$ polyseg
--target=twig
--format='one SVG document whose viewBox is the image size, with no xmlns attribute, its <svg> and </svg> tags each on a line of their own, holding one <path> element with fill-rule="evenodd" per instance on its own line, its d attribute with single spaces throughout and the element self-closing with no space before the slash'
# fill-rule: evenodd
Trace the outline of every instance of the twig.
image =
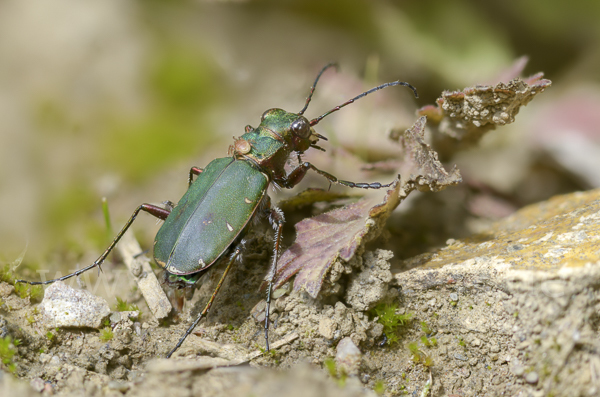
<svg viewBox="0 0 600 397">
<path fill-rule="evenodd" d="M 149 259 L 144 255 L 139 255 L 142 250 L 139 244 L 131 231 L 127 231 L 123 236 L 116 248 L 123 259 L 129 270 L 136 280 L 139 288 L 147 303 L 154 317 L 159 320 L 168 316 L 172 309 L 171 304 L 161 287 L 150 265 Z"/>
<path fill-rule="evenodd" d="M 271 344 L 271 350 L 280 348 L 285 345 L 290 343 L 299 337 L 299 336 L 296 332 L 292 332 L 281 339 Z M 263 350 L 256 350 L 250 353 L 237 364 L 241 364 L 263 355 L 264 355 L 265 351 Z"/>
</svg>

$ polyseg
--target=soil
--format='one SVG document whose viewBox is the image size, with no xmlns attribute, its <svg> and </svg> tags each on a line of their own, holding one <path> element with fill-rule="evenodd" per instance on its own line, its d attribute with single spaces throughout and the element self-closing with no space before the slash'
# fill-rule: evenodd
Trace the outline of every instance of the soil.
<svg viewBox="0 0 600 397">
<path fill-rule="evenodd" d="M 592 396 L 600 393 L 600 365 L 598 327 L 598 289 L 600 278 L 600 251 L 596 248 L 600 235 L 600 190 L 554 198 L 547 202 L 524 208 L 480 235 L 460 241 L 450 240 L 445 248 L 404 260 L 401 265 L 406 270 L 392 272 L 392 252 L 378 249 L 365 251 L 347 263 L 335 263 L 318 300 L 303 292 L 292 292 L 286 287 L 277 291 L 271 314 L 270 341 L 274 349 L 264 352 L 264 294 L 256 289 L 261 284 L 269 253 L 258 238 L 256 250 L 232 270 L 207 319 L 203 320 L 169 361 L 164 358 L 205 304 L 223 269 L 208 273 L 178 317 L 159 322 L 142 306 L 141 317 L 111 314 L 105 325 L 113 331 L 112 339 L 93 328 L 48 328 L 39 304 L 31 304 L 29 298 L 21 299 L 10 284 L 0 283 L 0 334 L 22 341 L 15 349 L 13 374 L 0 372 L 1 396 L 38 394 L 106 396 L 219 395 L 364 396 L 423 395 L 425 387 L 432 396 L 479 396 L 512 395 L 535 396 Z M 397 305 L 396 315 L 412 313 L 412 319 L 396 329 L 398 342 L 386 334 L 373 308 L 382 303 Z"/>
</svg>

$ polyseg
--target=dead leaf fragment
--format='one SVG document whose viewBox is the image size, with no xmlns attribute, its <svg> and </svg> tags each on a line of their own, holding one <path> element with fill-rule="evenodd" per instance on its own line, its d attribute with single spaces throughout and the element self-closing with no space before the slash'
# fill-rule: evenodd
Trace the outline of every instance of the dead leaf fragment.
<svg viewBox="0 0 600 397">
<path fill-rule="evenodd" d="M 437 101 L 437 106 L 429 105 L 418 110 L 419 115 L 428 116 L 430 121 L 438 125 L 433 134 L 433 141 L 435 149 L 447 159 L 454 151 L 475 145 L 485 133 L 496 128 L 513 122 L 521 107 L 526 105 L 538 94 L 542 92 L 551 85 L 551 81 L 543 78 L 543 73 L 539 73 L 526 79 L 515 78 L 507 83 L 499 83 L 494 86 L 486 85 L 479 85 L 467 88 L 461 91 L 444 91 Z"/>
<path fill-rule="evenodd" d="M 438 159 L 438 154 L 425 141 L 424 134 L 427 117 L 421 116 L 410 129 L 405 130 L 398 140 L 402 148 L 401 153 L 404 153 L 403 159 L 399 164 L 399 173 L 406 178 L 405 186 L 417 188 L 421 191 L 429 191 L 436 192 L 442 190 L 448 186 L 456 184 L 462 181 L 459 171 L 455 165 L 451 172 L 447 172 L 442 164 Z"/>
<path fill-rule="evenodd" d="M 400 187 L 398 179 L 388 192 L 384 202 L 375 206 L 372 200 L 364 199 L 344 207 L 301 221 L 295 225 L 297 235 L 295 243 L 282 254 L 273 287 L 275 289 L 281 286 L 290 278 L 295 275 L 294 290 L 304 290 L 315 299 L 320 290 L 325 276 L 336 260 L 341 259 L 348 262 L 364 242 L 379 234 L 380 225 L 384 224 L 391 211 L 399 204 L 398 194 Z M 384 220 L 378 223 L 374 218 Z"/>
</svg>

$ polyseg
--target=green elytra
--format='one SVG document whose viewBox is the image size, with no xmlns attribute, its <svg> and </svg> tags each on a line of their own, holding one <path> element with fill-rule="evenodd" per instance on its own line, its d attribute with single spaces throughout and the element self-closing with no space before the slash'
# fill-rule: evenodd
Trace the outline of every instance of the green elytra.
<svg viewBox="0 0 600 397">
<path fill-rule="evenodd" d="M 316 144 L 319 139 L 327 140 L 312 128 L 328 115 L 371 93 L 386 87 L 400 85 L 410 88 L 418 98 L 416 89 L 408 83 L 397 81 L 380 85 L 351 99 L 310 121 L 303 115 L 309 104 L 317 83 L 324 71 L 335 64 L 328 64 L 320 72 L 314 82 L 302 110 L 297 113 L 288 112 L 281 109 L 271 109 L 262 114 L 260 125 L 255 129 L 247 125 L 245 134 L 235 140 L 229 151 L 229 157 L 215 159 L 203 169 L 192 167 L 189 174 L 189 189 L 175 206 L 169 202 L 164 207 L 148 204 L 139 205 L 124 226 L 106 250 L 93 264 L 63 277 L 43 282 L 17 281 L 32 284 L 47 284 L 79 275 L 88 270 L 100 266 L 142 210 L 165 221 L 156 236 L 154 244 L 154 257 L 157 264 L 166 270 L 171 279 L 179 283 L 192 284 L 211 266 L 228 257 L 227 266 L 216 288 L 204 309 L 179 340 L 176 346 L 167 354 L 167 359 L 177 350 L 199 322 L 208 312 L 225 278 L 234 262 L 240 257 L 243 247 L 243 237 L 253 217 L 266 215 L 275 230 L 273 255 L 268 276 L 269 284 L 267 290 L 265 328 L 266 349 L 269 350 L 268 328 L 272 281 L 276 271 L 284 220 L 283 211 L 271 205 L 267 190 L 271 183 L 284 188 L 292 188 L 302 180 L 308 170 L 313 170 L 331 182 L 354 188 L 375 189 L 387 187 L 392 184 L 370 183 L 358 183 L 341 180 L 307 162 L 302 162 L 301 156 L 309 147 L 325 151 Z M 287 174 L 284 166 L 293 153 L 298 158 L 298 165 Z M 198 176 L 194 182 L 193 175 Z"/>
</svg>

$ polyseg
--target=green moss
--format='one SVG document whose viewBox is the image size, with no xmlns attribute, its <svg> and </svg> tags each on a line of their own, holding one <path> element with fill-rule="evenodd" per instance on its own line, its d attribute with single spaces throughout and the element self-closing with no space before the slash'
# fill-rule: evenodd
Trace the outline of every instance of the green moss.
<svg viewBox="0 0 600 397">
<path fill-rule="evenodd" d="M 413 313 L 397 314 L 396 311 L 398 307 L 396 304 L 379 304 L 372 310 L 372 314 L 378 317 L 378 322 L 384 326 L 383 331 L 387 337 L 387 343 L 391 345 L 399 340 L 399 328 L 406 325 L 413 317 Z"/>
<path fill-rule="evenodd" d="M 99 336 L 101 341 L 106 342 L 112 340 L 114 336 L 113 330 L 110 327 L 106 327 L 100 330 L 100 336 Z"/>
<path fill-rule="evenodd" d="M 36 285 L 34 286 L 23 283 L 15 283 L 14 286 L 15 290 L 15 294 L 22 299 L 29 297 L 31 301 L 40 301 L 43 296 L 43 290 L 42 286 Z"/>
<path fill-rule="evenodd" d="M 332 358 L 328 358 L 324 360 L 323 364 L 324 366 L 332 377 L 336 377 L 337 375 L 337 368 L 335 362 Z"/>
<path fill-rule="evenodd" d="M 407 347 L 412 354 L 412 358 L 413 362 L 417 363 L 421 361 L 421 351 L 419 350 L 418 343 L 416 342 L 412 342 L 407 345 Z"/>
<path fill-rule="evenodd" d="M 120 297 L 116 297 L 117 303 L 115 307 L 116 310 L 121 312 L 122 311 L 137 311 L 141 313 L 141 312 L 138 306 L 134 304 L 130 304 L 125 300 L 121 299 Z"/>
<path fill-rule="evenodd" d="M 5 282 L 9 284 L 14 285 L 14 279 L 15 281 L 14 275 L 11 270 L 9 264 L 6 264 L 0 267 L 0 282 Z"/>
<path fill-rule="evenodd" d="M 432 333 L 433 331 L 425 321 L 421 321 L 420 323 L 421 329 L 424 333 L 428 335 Z"/>
<path fill-rule="evenodd" d="M 27 284 L 21 283 L 16 283 L 14 286 L 15 290 L 14 290 L 16 295 L 20 297 L 21 299 L 25 299 L 29 294 L 29 287 L 31 287 Z"/>
<path fill-rule="evenodd" d="M 376 394 L 381 395 L 383 395 L 385 392 L 385 384 L 383 380 L 377 380 L 373 388 L 373 390 Z"/>
<path fill-rule="evenodd" d="M 413 363 L 418 364 L 420 363 L 426 367 L 431 367 L 433 364 L 433 359 L 422 351 L 420 350 L 418 342 L 412 342 L 407 345 L 407 347 L 411 353 Z M 427 338 L 422 336 L 421 340 L 422 342 L 424 337 L 427 341 Z M 426 342 L 430 345 L 429 341 Z"/>
<path fill-rule="evenodd" d="M 428 338 L 425 336 L 421 336 L 421 342 L 422 342 L 424 346 L 429 347 L 433 346 L 432 345 Z"/>
<path fill-rule="evenodd" d="M 331 377 L 335 379 L 340 387 L 344 387 L 346 383 L 347 378 L 347 374 L 343 370 L 339 370 L 333 358 L 328 358 L 324 360 L 323 364 L 329 373 Z"/>
<path fill-rule="evenodd" d="M 30 300 L 33 302 L 39 302 L 43 299 L 44 293 L 43 287 L 40 285 L 32 285 L 29 291 Z"/>
<path fill-rule="evenodd" d="M 0 338 L 0 362 L 4 368 L 8 369 L 9 372 L 14 372 L 16 368 L 14 363 L 11 361 L 16 353 L 16 348 L 20 343 L 19 339 L 12 340 L 11 336 L 5 336 L 4 338 Z"/>
</svg>

